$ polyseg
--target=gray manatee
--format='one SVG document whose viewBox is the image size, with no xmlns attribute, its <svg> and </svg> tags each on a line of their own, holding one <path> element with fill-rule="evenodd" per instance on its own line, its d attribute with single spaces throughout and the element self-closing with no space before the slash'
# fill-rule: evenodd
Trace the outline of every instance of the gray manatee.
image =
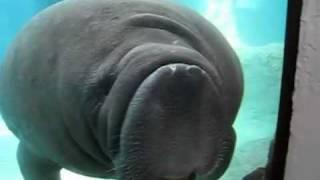
<svg viewBox="0 0 320 180">
<path fill-rule="evenodd" d="M 66 0 L 52 6 L 35 16 L 22 30 L 11 47 L 1 68 L 0 79 L 0 108 L 7 126 L 20 140 L 17 157 L 21 172 L 25 180 L 60 180 L 59 170 L 64 168 L 83 175 L 104 178 L 118 178 L 122 180 L 155 180 L 186 179 L 209 180 L 218 179 L 225 171 L 229 165 L 235 145 L 235 133 L 232 126 L 241 102 L 243 91 L 243 78 L 240 64 L 236 55 L 220 32 L 202 17 L 188 9 L 164 1 L 150 0 Z"/>
</svg>

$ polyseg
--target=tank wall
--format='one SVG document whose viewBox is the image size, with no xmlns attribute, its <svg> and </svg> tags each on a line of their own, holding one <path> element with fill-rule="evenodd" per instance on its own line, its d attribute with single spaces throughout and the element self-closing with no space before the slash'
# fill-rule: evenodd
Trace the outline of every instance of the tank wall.
<svg viewBox="0 0 320 180">
<path fill-rule="evenodd" d="M 287 160 L 286 175 L 285 180 L 316 180 L 320 179 L 320 165 L 319 167 L 320 158 L 319 154 L 320 150 L 320 130 L 319 112 L 320 104 L 320 25 L 320 16 L 319 18 L 320 1 L 316 0 L 304 0 L 303 5 L 301 23 L 299 49 L 295 85 L 295 90 L 293 100 L 293 114 L 292 118 L 290 142 Z"/>
</svg>

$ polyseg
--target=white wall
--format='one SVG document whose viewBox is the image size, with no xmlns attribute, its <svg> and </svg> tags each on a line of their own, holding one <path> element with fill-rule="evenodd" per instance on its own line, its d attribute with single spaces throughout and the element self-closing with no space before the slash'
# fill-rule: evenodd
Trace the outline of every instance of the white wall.
<svg viewBox="0 0 320 180">
<path fill-rule="evenodd" d="M 293 100 L 293 112 L 289 150 L 287 161 L 286 174 L 286 180 L 320 180 L 320 0 L 303 0 L 304 5 L 302 11 L 300 37 L 299 50 L 295 83 L 295 90 Z"/>
</svg>

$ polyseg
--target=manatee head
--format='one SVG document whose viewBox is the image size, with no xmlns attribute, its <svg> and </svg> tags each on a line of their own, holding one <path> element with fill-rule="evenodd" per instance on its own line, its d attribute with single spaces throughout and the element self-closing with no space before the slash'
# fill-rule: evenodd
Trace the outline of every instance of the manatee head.
<svg viewBox="0 0 320 180">
<path fill-rule="evenodd" d="M 190 49 L 176 46 L 150 43 L 137 47 L 130 52 L 121 61 L 126 62 L 113 85 L 109 95 L 112 106 L 105 104 L 108 114 L 108 147 L 114 160 L 115 166 L 120 175 L 121 179 L 159 179 L 179 179 L 210 175 L 220 176 L 229 163 L 234 148 L 235 138 L 232 127 L 233 120 L 229 121 L 225 115 L 227 106 L 224 101 L 220 79 L 215 68 L 199 53 Z"/>
</svg>

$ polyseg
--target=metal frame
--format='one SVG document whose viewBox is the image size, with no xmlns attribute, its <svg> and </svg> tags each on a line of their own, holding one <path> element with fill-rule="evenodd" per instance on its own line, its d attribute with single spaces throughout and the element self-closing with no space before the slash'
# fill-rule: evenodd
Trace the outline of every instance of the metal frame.
<svg viewBox="0 0 320 180">
<path fill-rule="evenodd" d="M 271 180 L 284 180 L 286 162 L 290 133 L 290 128 L 292 112 L 292 106 L 293 104 L 292 99 L 294 88 L 294 84 L 299 41 L 300 24 L 300 20 L 302 8 L 302 0 L 288 0 L 287 18 L 286 25 L 285 45 L 284 52 L 284 59 L 282 79 L 281 88 L 280 103 L 279 108 L 277 129 L 275 137 L 275 142 L 269 171 L 267 172 L 267 176 Z"/>
</svg>

